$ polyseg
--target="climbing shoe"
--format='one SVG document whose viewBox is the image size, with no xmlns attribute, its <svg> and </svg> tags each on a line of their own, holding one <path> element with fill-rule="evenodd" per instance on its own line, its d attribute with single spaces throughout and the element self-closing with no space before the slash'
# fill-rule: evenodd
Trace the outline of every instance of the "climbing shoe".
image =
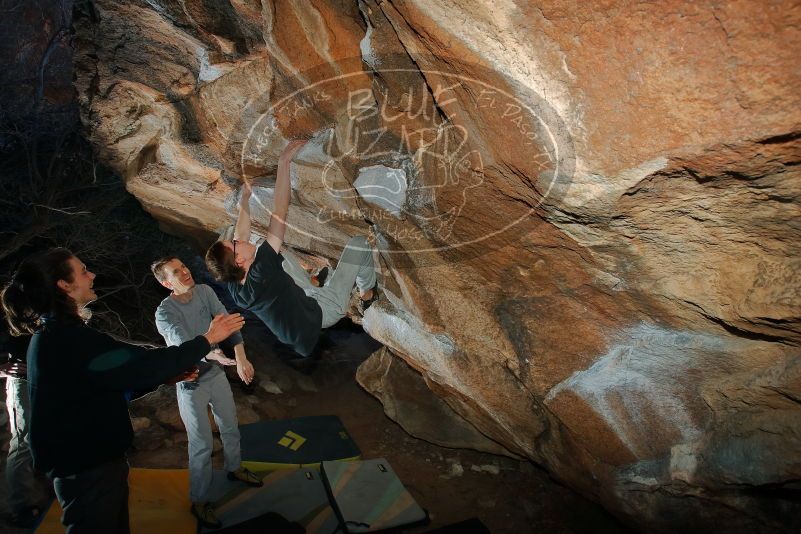
<svg viewBox="0 0 801 534">
<path fill-rule="evenodd" d="M 325 266 L 321 269 L 314 275 L 311 278 L 312 285 L 316 287 L 323 287 L 327 278 L 329 274 L 329 267 Z"/>
<path fill-rule="evenodd" d="M 209 503 L 193 503 L 190 510 L 192 514 L 196 517 L 198 521 L 203 527 L 211 529 L 218 529 L 222 527 L 222 524 L 217 517 L 211 504 Z"/>
<path fill-rule="evenodd" d="M 230 481 L 241 481 L 252 487 L 263 487 L 263 481 L 254 473 L 243 467 L 241 467 L 235 471 L 228 472 L 227 476 Z"/>
<path fill-rule="evenodd" d="M 368 299 L 362 300 L 364 299 L 359 298 L 358 305 L 358 311 L 363 317 L 365 312 L 378 298 L 378 285 L 376 284 L 372 289 L 372 296 Z"/>
</svg>

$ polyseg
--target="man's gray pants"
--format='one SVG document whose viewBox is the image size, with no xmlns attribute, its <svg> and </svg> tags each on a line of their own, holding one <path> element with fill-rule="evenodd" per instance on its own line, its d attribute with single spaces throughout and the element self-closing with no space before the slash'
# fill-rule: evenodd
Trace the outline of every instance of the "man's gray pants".
<svg viewBox="0 0 801 534">
<path fill-rule="evenodd" d="M 6 404 L 9 415 L 10 437 L 6 468 L 6 479 L 9 492 L 8 497 L 8 503 L 13 513 L 20 513 L 35 503 L 37 495 L 36 488 L 36 481 L 32 466 L 32 458 L 29 442 L 29 429 L 28 420 L 30 413 L 30 403 L 27 380 L 9 377 L 6 380 Z"/>
<path fill-rule="evenodd" d="M 361 293 L 375 287 L 376 279 L 375 269 L 371 247 L 363 235 L 351 238 L 343 251 L 336 268 L 328 277 L 324 287 L 316 287 L 311 284 L 308 273 L 301 267 L 296 257 L 289 251 L 282 253 L 284 260 L 282 267 L 304 291 L 308 296 L 315 299 L 322 309 L 322 328 L 328 328 L 338 322 L 346 313 L 352 290 L 355 283 Z"/>
<path fill-rule="evenodd" d="M 233 395 L 225 373 L 216 365 L 194 382 L 180 382 L 177 386 L 177 396 L 180 415 L 187 430 L 188 442 L 190 485 L 190 500 L 194 503 L 208 502 L 212 477 L 211 457 L 213 445 L 212 431 L 208 416 L 207 407 L 211 405 L 213 415 L 220 432 L 220 436 L 224 450 L 224 466 L 226 471 L 236 471 L 241 465 L 240 438 Z"/>
</svg>

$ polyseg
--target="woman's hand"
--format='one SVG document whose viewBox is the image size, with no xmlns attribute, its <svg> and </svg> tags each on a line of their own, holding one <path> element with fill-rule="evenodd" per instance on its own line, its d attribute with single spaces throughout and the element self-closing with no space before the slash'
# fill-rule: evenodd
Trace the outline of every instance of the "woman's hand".
<svg viewBox="0 0 801 534">
<path fill-rule="evenodd" d="M 204 336 L 211 345 L 217 344 L 226 339 L 232 334 L 240 330 L 244 324 L 244 318 L 239 313 L 229 314 L 230 315 L 222 314 L 216 315 L 211 322 L 208 330 Z"/>
</svg>

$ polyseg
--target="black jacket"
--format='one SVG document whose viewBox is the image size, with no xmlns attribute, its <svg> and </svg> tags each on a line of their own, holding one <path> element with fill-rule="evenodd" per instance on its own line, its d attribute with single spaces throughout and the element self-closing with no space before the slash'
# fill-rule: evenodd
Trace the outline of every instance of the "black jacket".
<svg viewBox="0 0 801 534">
<path fill-rule="evenodd" d="M 133 434 L 124 391 L 148 389 L 185 371 L 209 352 L 209 343 L 202 335 L 177 347 L 150 350 L 118 341 L 85 325 L 76 318 L 47 320 L 43 329 L 32 337 L 28 353 L 28 377 L 31 401 L 30 442 L 35 467 L 53 477 L 74 474 L 122 456 L 132 443 Z"/>
</svg>

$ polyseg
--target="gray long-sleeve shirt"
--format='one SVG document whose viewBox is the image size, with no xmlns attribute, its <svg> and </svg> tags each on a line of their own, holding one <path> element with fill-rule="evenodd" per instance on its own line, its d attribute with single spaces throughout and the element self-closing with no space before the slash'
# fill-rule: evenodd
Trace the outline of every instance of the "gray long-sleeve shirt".
<svg viewBox="0 0 801 534">
<path fill-rule="evenodd" d="M 157 308 L 155 316 L 157 329 L 164 338 L 168 346 L 176 346 L 206 332 L 212 319 L 217 315 L 228 313 L 211 288 L 203 284 L 198 284 L 194 287 L 192 297 L 188 302 L 183 303 L 170 296 L 164 299 Z M 227 339 L 234 345 L 244 342 L 240 332 L 236 332 Z M 206 371 L 212 364 L 204 361 L 199 366 L 202 372 Z"/>
</svg>

